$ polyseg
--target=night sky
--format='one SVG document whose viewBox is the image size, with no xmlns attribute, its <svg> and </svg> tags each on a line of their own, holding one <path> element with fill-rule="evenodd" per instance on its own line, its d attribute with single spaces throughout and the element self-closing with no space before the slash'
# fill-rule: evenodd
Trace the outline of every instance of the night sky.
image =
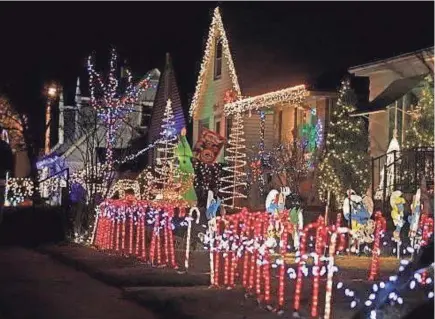
<svg viewBox="0 0 435 319">
<path fill-rule="evenodd" d="M 55 81 L 72 90 L 78 75 L 85 75 L 85 60 L 91 51 L 97 51 L 97 67 L 107 65 L 107 52 L 113 44 L 136 76 L 144 75 L 150 68 L 163 68 L 166 51 L 171 53 L 178 83 L 187 109 L 187 100 L 193 93 L 212 12 L 218 2 L 26 2 L 1 2 L 0 9 L 1 47 L 0 52 L 0 92 L 8 96 L 17 109 L 32 112 L 34 122 L 43 122 L 43 84 Z M 284 69 L 284 63 L 299 77 L 312 79 L 328 73 L 338 74 L 352 66 L 432 46 L 434 42 L 434 2 L 225 2 L 220 3 L 223 19 L 232 49 L 242 47 L 250 53 L 251 65 L 261 68 L 265 60 L 276 62 L 269 75 Z M 236 56 L 235 66 L 238 71 L 238 61 Z"/>
</svg>

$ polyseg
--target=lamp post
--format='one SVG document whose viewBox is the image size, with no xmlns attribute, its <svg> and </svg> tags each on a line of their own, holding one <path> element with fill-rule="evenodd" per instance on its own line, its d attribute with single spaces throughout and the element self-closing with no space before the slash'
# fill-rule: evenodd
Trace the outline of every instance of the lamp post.
<svg viewBox="0 0 435 319">
<path fill-rule="evenodd" d="M 52 103 L 55 99 L 57 95 L 57 87 L 54 85 L 50 85 L 47 89 L 47 95 L 48 99 L 47 100 L 46 114 L 45 129 L 45 146 L 44 150 L 45 155 L 49 154 L 50 150 L 50 137 L 51 129 L 50 131 L 51 117 L 51 105 Z"/>
</svg>

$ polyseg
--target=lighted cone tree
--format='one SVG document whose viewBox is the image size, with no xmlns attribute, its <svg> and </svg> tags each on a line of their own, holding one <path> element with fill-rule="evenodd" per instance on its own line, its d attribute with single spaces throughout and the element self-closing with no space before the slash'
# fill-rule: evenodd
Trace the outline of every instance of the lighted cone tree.
<svg viewBox="0 0 435 319">
<path fill-rule="evenodd" d="M 226 165 L 223 169 L 226 172 L 221 179 L 222 188 L 219 191 L 222 197 L 222 206 L 233 209 L 237 209 L 241 208 L 238 203 L 242 199 L 246 199 L 246 172 L 245 174 L 246 161 L 245 144 L 242 115 L 239 113 L 235 113 L 234 119 L 229 138 L 227 153 L 225 157 Z"/>
<path fill-rule="evenodd" d="M 179 188 L 178 180 L 179 180 L 176 158 L 176 149 L 178 142 L 175 127 L 174 114 L 171 106 L 172 102 L 168 99 L 165 109 L 160 140 L 157 145 L 157 153 L 155 170 L 157 174 L 156 184 L 157 182 L 157 195 L 159 195 L 160 199 L 178 199 L 177 196 Z"/>
<path fill-rule="evenodd" d="M 357 194 L 365 194 L 370 183 L 369 165 L 370 161 L 368 150 L 369 143 L 368 138 L 368 133 L 363 119 L 359 117 L 349 117 L 350 113 L 355 111 L 356 98 L 354 93 L 350 86 L 350 79 L 347 78 L 342 81 L 337 103 L 331 115 L 329 128 L 326 140 L 326 147 L 320 161 L 317 177 L 318 192 L 321 200 L 326 203 L 329 190 L 339 208 L 342 203 L 347 189 L 351 189 L 355 190 Z"/>
<path fill-rule="evenodd" d="M 424 82 L 424 86 L 422 90 L 422 94 L 419 101 L 412 114 L 412 119 L 410 125 L 405 134 L 405 139 L 404 148 L 411 149 L 409 148 L 428 147 L 434 147 L 434 91 L 432 79 L 428 76 Z"/>
</svg>

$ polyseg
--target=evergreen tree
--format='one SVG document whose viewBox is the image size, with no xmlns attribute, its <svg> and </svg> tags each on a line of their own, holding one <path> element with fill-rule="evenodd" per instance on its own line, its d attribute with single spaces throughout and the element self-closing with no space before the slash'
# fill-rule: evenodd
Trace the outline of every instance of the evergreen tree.
<svg viewBox="0 0 435 319">
<path fill-rule="evenodd" d="M 347 189 L 351 188 L 359 194 L 363 194 L 366 192 L 370 182 L 368 145 L 369 147 L 368 134 L 363 118 L 357 117 L 350 117 L 350 113 L 355 111 L 356 98 L 354 93 L 350 86 L 350 79 L 347 78 L 342 81 L 337 103 L 331 115 L 326 141 L 326 147 L 321 158 L 316 179 L 317 181 L 319 196 L 322 201 L 326 202 L 328 189 L 331 193 L 333 199 L 340 208 Z"/>
<path fill-rule="evenodd" d="M 412 114 L 412 120 L 410 121 L 410 125 L 405 134 L 405 142 L 404 148 L 411 149 L 409 148 L 424 147 L 434 147 L 434 91 L 432 79 L 428 76 L 425 80 L 420 99 Z"/>
</svg>

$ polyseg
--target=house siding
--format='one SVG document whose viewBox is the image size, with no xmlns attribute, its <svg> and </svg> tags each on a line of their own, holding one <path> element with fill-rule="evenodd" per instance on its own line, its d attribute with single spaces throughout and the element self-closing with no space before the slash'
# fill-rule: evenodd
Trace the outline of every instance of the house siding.
<svg viewBox="0 0 435 319">
<path fill-rule="evenodd" d="M 244 123 L 245 144 L 246 148 L 248 157 L 250 157 L 258 152 L 259 148 L 260 136 L 260 114 L 251 114 L 251 116 L 247 116 L 243 117 Z M 265 121 L 265 134 L 264 138 L 265 146 L 265 150 L 268 151 L 272 149 L 274 144 L 274 131 L 273 114 L 266 114 Z"/>
<path fill-rule="evenodd" d="M 228 138 L 229 132 L 226 132 L 226 124 L 225 126 L 226 119 L 223 111 L 225 91 L 232 89 L 232 82 L 230 76 L 228 64 L 228 59 L 224 53 L 222 57 L 222 71 L 220 79 L 214 80 L 214 74 L 215 52 L 216 41 L 214 41 L 211 50 L 211 58 L 207 68 L 202 89 L 202 91 L 198 100 L 198 113 L 194 120 L 193 145 L 196 144 L 201 129 L 199 126 L 199 121 L 208 120 L 209 129 L 216 130 L 216 123 L 220 122 L 221 125 L 220 130 L 223 137 Z"/>
<path fill-rule="evenodd" d="M 362 76 L 369 77 L 370 81 L 369 88 L 369 100 L 372 101 L 378 96 L 391 84 L 395 81 L 401 79 L 420 75 L 433 72 L 434 66 L 433 52 L 430 56 L 425 56 L 424 62 L 416 55 L 411 55 L 405 58 L 392 59 L 388 62 L 377 65 L 363 67 L 359 69 L 349 70 L 356 76 Z M 370 156 L 376 157 L 386 153 L 390 139 L 389 130 L 390 124 L 388 112 L 369 113 L 369 124 Z M 400 112 L 399 116 L 402 116 L 404 125 L 403 130 L 406 130 L 406 124 L 410 122 Z"/>
</svg>

